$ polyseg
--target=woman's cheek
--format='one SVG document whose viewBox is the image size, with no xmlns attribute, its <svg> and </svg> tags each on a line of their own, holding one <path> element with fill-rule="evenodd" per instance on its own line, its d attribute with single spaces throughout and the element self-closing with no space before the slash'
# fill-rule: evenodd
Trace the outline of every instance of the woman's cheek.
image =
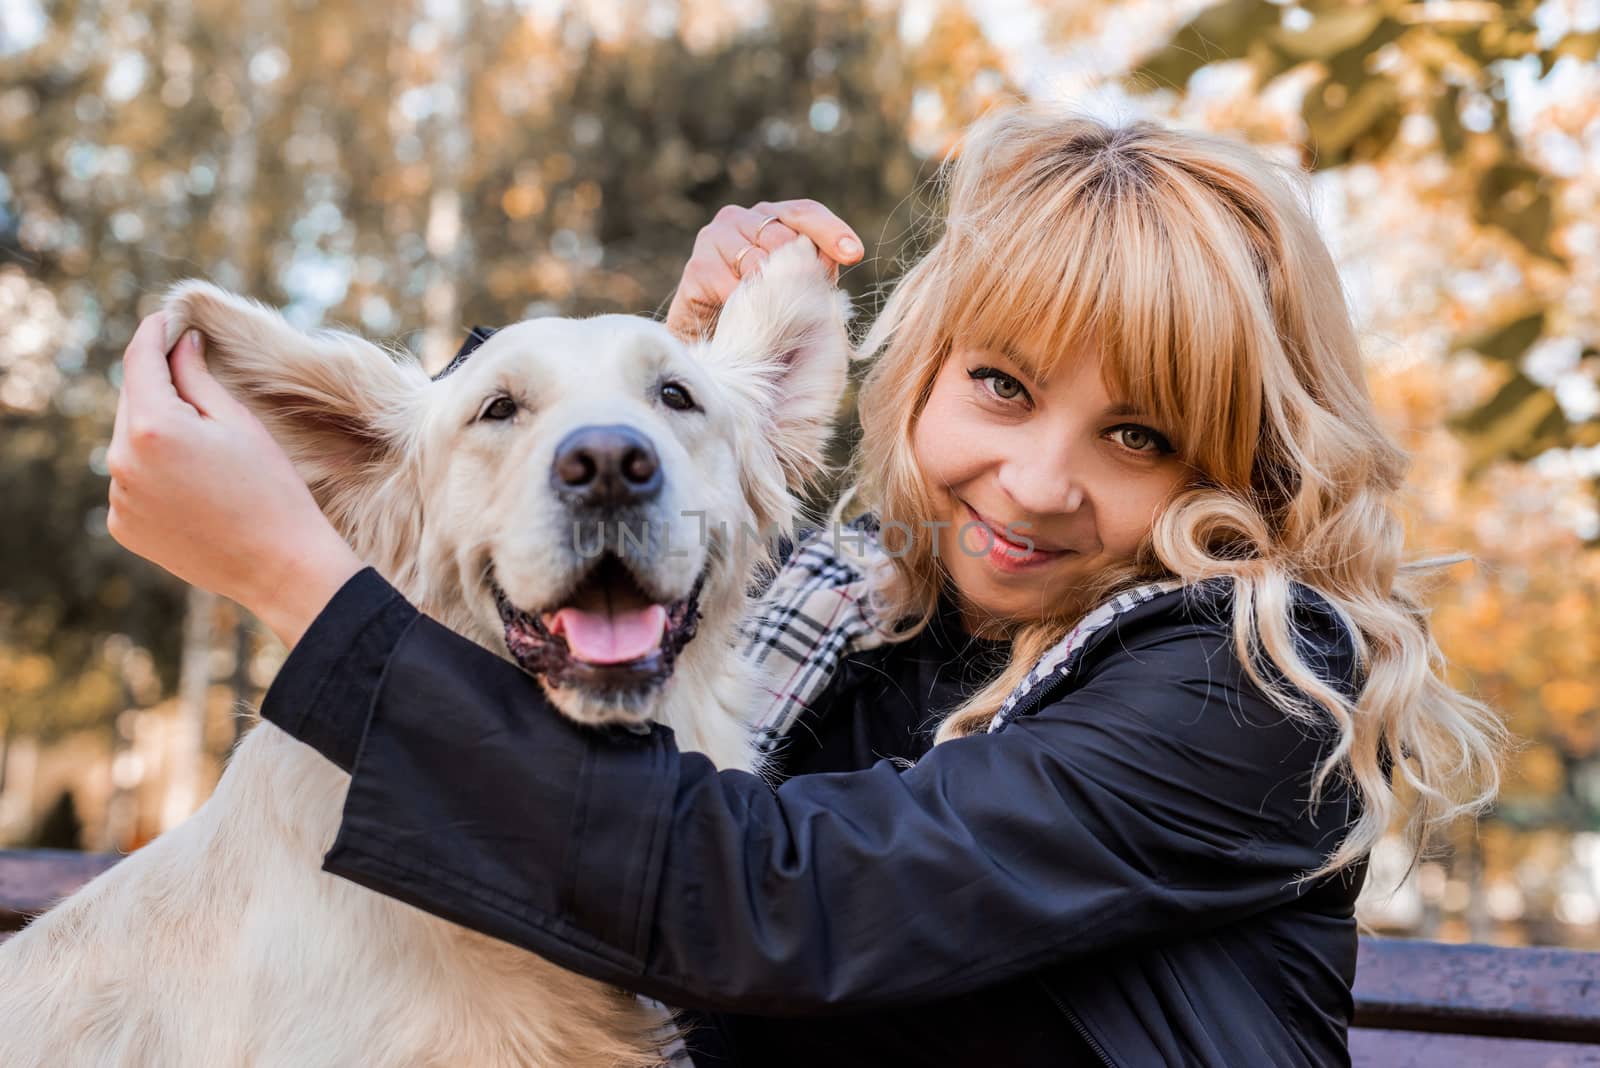
<svg viewBox="0 0 1600 1068">
<path fill-rule="evenodd" d="M 983 465 L 982 446 L 986 437 L 971 404 L 953 395 L 945 380 L 948 376 L 942 374 L 921 414 L 913 431 L 913 456 L 929 489 L 942 490 L 958 486 L 972 478 Z"/>
<path fill-rule="evenodd" d="M 1144 538 L 1148 535 L 1153 526 L 1165 495 L 1164 489 L 1161 494 L 1141 494 L 1129 501 L 1116 515 L 1109 517 L 1102 516 L 1101 529 L 1107 553 L 1119 559 L 1131 558 Z"/>
</svg>

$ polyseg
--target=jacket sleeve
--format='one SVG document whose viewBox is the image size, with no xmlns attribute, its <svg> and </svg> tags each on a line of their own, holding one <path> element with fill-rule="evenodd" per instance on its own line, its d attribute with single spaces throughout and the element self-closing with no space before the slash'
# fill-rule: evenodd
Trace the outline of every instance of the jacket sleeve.
<svg viewBox="0 0 1600 1068">
<path fill-rule="evenodd" d="M 1331 802 L 1312 820 L 1303 799 L 1323 743 L 1271 709 L 1244 676 L 1221 630 L 1163 615 L 1112 635 L 1122 648 L 1098 660 L 1079 689 L 998 733 L 944 743 L 904 772 L 886 761 L 859 772 L 798 776 L 775 790 L 748 773 L 715 770 L 701 755 L 677 751 L 670 730 L 613 734 L 576 726 L 553 711 L 533 678 L 391 597 L 321 634 L 320 662 L 342 677 L 375 679 L 340 830 L 324 869 L 539 954 L 574 970 L 687 1007 L 777 1015 L 821 1012 L 948 997 L 1070 958 L 1221 926 L 1296 898 L 1344 829 L 1348 811 Z M 312 725 L 352 717 L 315 699 L 304 714 L 268 716 L 309 741 L 350 734 Z M 287 664 L 284 695 L 312 693 L 308 664 Z M 353 687 L 321 684 L 320 693 L 352 699 Z"/>
</svg>

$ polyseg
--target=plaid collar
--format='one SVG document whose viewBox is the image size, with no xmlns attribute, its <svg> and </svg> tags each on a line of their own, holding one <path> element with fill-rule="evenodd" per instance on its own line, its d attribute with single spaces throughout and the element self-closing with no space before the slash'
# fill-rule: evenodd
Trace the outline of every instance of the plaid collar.
<svg viewBox="0 0 1600 1068">
<path fill-rule="evenodd" d="M 1090 611 L 1061 639 L 1044 654 L 1021 684 L 1007 697 L 991 721 L 987 733 L 995 733 L 1013 722 L 1031 697 L 1067 677 L 1078 660 L 1078 655 L 1091 636 L 1131 609 L 1158 596 L 1183 588 L 1185 584 L 1180 579 L 1147 583 L 1124 591 Z"/>
<path fill-rule="evenodd" d="M 879 566 L 888 566 L 888 557 L 878 545 L 871 517 L 863 517 L 842 528 L 802 535 L 764 593 L 760 614 L 746 627 L 743 654 L 757 669 L 768 702 L 754 724 L 761 753 L 771 753 L 830 683 L 840 662 L 850 654 L 879 646 L 889 632 L 871 598 L 871 576 Z"/>
<path fill-rule="evenodd" d="M 843 530 L 818 531 L 802 537 L 769 585 L 759 616 L 746 628 L 743 652 L 762 678 L 768 702 L 755 723 L 761 752 L 771 753 L 828 687 L 842 661 L 851 654 L 882 645 L 892 630 L 871 594 L 878 569 L 893 565 L 875 537 L 877 523 L 869 516 L 858 519 Z M 1026 707 L 1028 699 L 1068 676 L 1090 637 L 1133 608 L 1163 594 L 1184 588 L 1181 580 L 1165 580 L 1125 590 L 1092 610 L 1042 656 L 1022 684 L 1007 697 L 988 728 L 990 733 L 1003 729 Z"/>
</svg>

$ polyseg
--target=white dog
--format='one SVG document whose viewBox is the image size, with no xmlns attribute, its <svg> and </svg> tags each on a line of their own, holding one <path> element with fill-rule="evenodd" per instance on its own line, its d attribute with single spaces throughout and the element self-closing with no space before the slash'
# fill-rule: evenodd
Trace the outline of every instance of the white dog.
<svg viewBox="0 0 1600 1068">
<path fill-rule="evenodd" d="M 275 312 L 194 281 L 175 288 L 168 301 L 172 340 L 191 325 L 204 334 L 209 368 L 265 422 L 355 550 L 425 612 L 539 675 L 555 706 L 584 723 L 659 721 L 724 768 L 756 767 L 748 724 L 756 683 L 736 649 L 766 532 L 793 529 L 793 489 L 816 471 L 846 378 L 845 298 L 827 281 L 810 243 L 786 245 L 729 299 L 713 338 L 686 345 L 656 321 L 624 315 L 526 321 L 497 332 L 456 371 L 432 382 L 416 364 L 344 333 L 299 333 Z M 658 1058 L 663 1020 L 632 996 L 322 872 L 319 866 L 336 833 L 349 777 L 307 747 L 262 722 L 240 744 L 214 794 L 192 818 L 121 862 L 0 947 L 0 1064 L 7 1068 L 243 1068 L 645 1065 Z"/>
</svg>

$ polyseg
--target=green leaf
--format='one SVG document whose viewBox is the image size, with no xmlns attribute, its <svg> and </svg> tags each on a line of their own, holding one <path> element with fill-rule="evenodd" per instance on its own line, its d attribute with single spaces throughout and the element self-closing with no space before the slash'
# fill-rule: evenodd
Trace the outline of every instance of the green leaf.
<svg viewBox="0 0 1600 1068">
<path fill-rule="evenodd" d="M 1453 161 L 1465 147 L 1466 139 L 1460 116 L 1460 86 L 1445 85 L 1434 100 L 1433 117 L 1438 133 L 1441 150 Z"/>
<path fill-rule="evenodd" d="M 1600 530 L 1593 535 L 1585 538 L 1582 543 L 1586 549 L 1595 549 L 1600 548 Z M 1593 481 L 1593 490 L 1597 503 L 1600 503 L 1600 477 Z M 1586 829 L 1592 829 L 1600 820 L 1600 816 L 1588 822 Z"/>
<path fill-rule="evenodd" d="M 1454 351 L 1472 351 L 1484 356 L 1504 362 L 1517 361 L 1544 332 L 1547 313 L 1543 308 L 1529 314 L 1525 314 L 1482 332 L 1458 340 L 1453 347 Z"/>
<path fill-rule="evenodd" d="M 1137 88 L 1169 88 L 1182 90 L 1195 71 L 1214 62 L 1246 58 L 1253 43 L 1277 27 L 1281 18 L 1281 8 L 1267 0 L 1223 0 L 1202 11 L 1177 31 L 1171 40 L 1140 64 L 1127 78 Z"/>
<path fill-rule="evenodd" d="M 1530 20 L 1518 18 L 1490 20 L 1481 24 L 1461 26 L 1443 31 L 1456 45 L 1463 55 L 1479 66 L 1484 67 L 1503 59 L 1517 60 L 1536 51 L 1537 28 Z"/>
<path fill-rule="evenodd" d="M 1527 438 L 1507 451 L 1508 458 L 1521 462 L 1529 462 L 1549 449 L 1569 446 L 1572 426 L 1558 403 L 1533 429 Z"/>
<path fill-rule="evenodd" d="M 1549 190 L 1554 181 L 1545 173 L 1519 159 L 1495 164 L 1483 173 L 1478 184 L 1474 214 L 1479 223 L 1505 231 L 1533 254 L 1564 264 L 1565 260 L 1552 249 L 1549 243 L 1554 223 L 1554 202 Z"/>
<path fill-rule="evenodd" d="M 1254 68 L 1257 85 L 1265 85 L 1280 75 L 1301 64 L 1302 60 L 1286 52 L 1275 44 L 1271 37 L 1263 36 L 1250 44 L 1245 58 Z"/>
<path fill-rule="evenodd" d="M 1481 68 L 1486 66 L 1492 57 L 1482 42 L 1481 28 L 1474 26 L 1466 26 L 1456 29 L 1442 31 L 1444 35 L 1452 40 L 1464 58 Z"/>
<path fill-rule="evenodd" d="M 1390 144 L 1398 132 L 1401 119 L 1399 90 L 1395 82 L 1385 75 L 1373 75 L 1351 84 L 1331 77 L 1307 92 L 1302 104 L 1302 114 L 1307 126 L 1309 161 L 1313 169 L 1327 169 L 1353 161 L 1375 158 Z"/>
<path fill-rule="evenodd" d="M 1482 435 L 1513 412 L 1523 403 L 1543 387 L 1519 371 L 1513 374 L 1496 392 L 1492 397 L 1475 408 L 1450 418 L 1447 422 L 1451 428 L 1465 435 Z"/>
<path fill-rule="evenodd" d="M 1385 19 L 1382 10 L 1374 7 L 1344 9 L 1318 15 L 1302 30 L 1292 30 L 1280 25 L 1273 34 L 1275 43 L 1287 53 L 1301 60 L 1326 60 L 1367 40 Z"/>
<path fill-rule="evenodd" d="M 1552 415 L 1561 415 L 1559 405 L 1553 393 L 1519 372 L 1493 397 L 1478 408 L 1450 422 L 1468 444 L 1467 477 L 1473 477 L 1497 460 L 1515 457 L 1536 435 Z"/>
<path fill-rule="evenodd" d="M 1551 48 L 1545 51 L 1542 56 L 1547 57 L 1551 67 L 1558 58 L 1570 57 L 1584 63 L 1593 63 L 1600 55 L 1600 30 L 1570 34 L 1564 37 Z"/>
</svg>

